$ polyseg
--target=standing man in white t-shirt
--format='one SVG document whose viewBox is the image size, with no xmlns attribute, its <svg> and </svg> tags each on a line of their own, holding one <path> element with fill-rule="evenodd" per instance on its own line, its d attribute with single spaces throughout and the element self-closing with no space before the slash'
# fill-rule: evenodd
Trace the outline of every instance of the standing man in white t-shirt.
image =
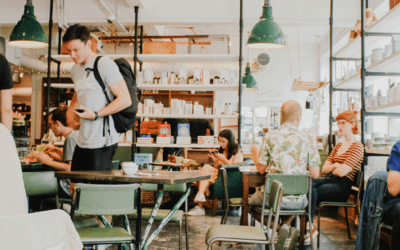
<svg viewBox="0 0 400 250">
<path fill-rule="evenodd" d="M 97 56 L 91 49 L 90 32 L 86 27 L 77 24 L 68 28 L 63 38 L 63 45 L 75 63 L 71 70 L 71 77 L 74 83 L 75 92 L 69 108 L 67 112 L 67 117 L 79 116 L 80 120 L 79 136 L 72 161 L 71 171 L 94 170 L 111 170 L 113 166 L 112 159 L 118 146 L 119 136 L 114 126 L 114 122 L 111 115 L 120 111 L 131 105 L 131 101 L 128 89 L 118 67 L 112 60 L 107 57 L 102 57 L 98 63 L 98 71 L 105 84 L 107 94 L 113 101 L 108 104 L 105 96 L 100 85 L 95 79 L 93 71 L 94 63 Z M 84 110 L 80 113 L 76 111 L 77 107 Z M 109 123 L 105 121 L 104 117 L 109 117 Z"/>
</svg>

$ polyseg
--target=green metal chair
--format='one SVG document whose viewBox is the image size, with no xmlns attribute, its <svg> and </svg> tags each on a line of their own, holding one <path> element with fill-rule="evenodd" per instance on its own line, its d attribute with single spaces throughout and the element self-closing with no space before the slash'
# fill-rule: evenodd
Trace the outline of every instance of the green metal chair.
<svg viewBox="0 0 400 250">
<path fill-rule="evenodd" d="M 50 195 L 54 195 L 57 208 L 59 207 L 58 190 L 57 179 L 54 174 L 54 171 L 36 171 L 34 172 L 23 172 L 23 178 L 26 194 L 28 198 L 28 211 L 29 209 L 29 197 L 31 196 Z M 40 210 L 42 210 L 43 201 L 41 201 L 40 206 Z"/>
<path fill-rule="evenodd" d="M 221 168 L 225 169 L 227 177 L 229 180 L 229 184 L 228 181 L 225 189 L 223 182 L 222 177 L 219 173 L 217 180 L 209 187 L 210 193 L 208 199 L 214 200 L 213 201 L 212 216 L 216 216 L 216 213 L 218 201 L 220 199 L 226 200 L 225 190 L 228 191 L 230 202 L 229 206 L 243 206 L 242 197 L 243 194 L 242 175 L 239 169 L 239 167 L 243 166 L 254 165 L 254 161 L 250 158 L 246 158 L 242 163 L 230 164 L 221 165 Z M 227 206 L 225 203 L 225 210 Z"/>
<path fill-rule="evenodd" d="M 266 183 L 264 193 L 264 197 L 269 192 L 272 181 L 278 181 L 282 183 L 285 190 L 285 195 L 308 195 L 308 202 L 311 203 L 312 201 L 312 181 L 311 177 L 307 174 L 268 174 L 266 179 Z M 312 221 L 311 216 L 311 206 L 307 206 L 306 208 L 297 210 L 287 210 L 281 209 L 280 214 L 282 216 L 290 215 L 294 215 L 298 218 L 300 216 L 308 216 L 310 222 Z M 261 207 L 252 207 L 251 212 L 252 221 L 252 225 L 254 225 L 254 219 L 261 221 L 264 219 L 262 213 L 262 212 L 266 213 L 270 212 L 268 208 L 263 211 Z M 313 239 L 311 236 L 311 244 L 313 250 L 314 248 Z M 312 235 L 312 223 L 310 223 L 310 235 Z M 301 238 L 304 235 L 300 235 Z M 299 231 L 302 232 L 302 230 Z"/>
<path fill-rule="evenodd" d="M 185 213 L 185 222 L 186 220 L 185 226 L 186 248 L 187 250 L 189 249 L 188 230 L 188 217 L 187 213 L 188 209 L 188 202 L 186 199 L 185 204 L 185 211 L 177 210 L 173 215 L 170 221 L 178 223 L 179 227 L 179 249 L 182 250 L 182 218 Z M 186 184 L 176 184 L 174 185 L 164 185 L 164 191 L 173 192 L 178 192 L 182 193 L 186 192 L 187 188 Z M 158 209 L 156 217 L 154 217 L 154 221 L 162 221 L 168 215 L 171 210 L 165 209 Z M 157 184 L 152 184 L 142 183 L 141 186 L 144 191 L 157 191 Z M 142 219 L 148 221 L 151 215 L 152 209 L 144 208 L 143 207 L 141 215 Z M 138 214 L 128 215 L 128 219 L 137 219 Z"/>
<path fill-rule="evenodd" d="M 318 207 L 318 233 L 317 244 L 317 248 L 319 248 L 320 242 L 320 212 L 322 207 L 327 206 L 340 207 L 344 207 L 345 211 L 345 215 L 347 226 L 348 235 L 349 239 L 351 239 L 351 235 L 349 222 L 348 217 L 347 208 L 352 207 L 350 208 L 355 208 L 356 213 L 356 217 L 358 214 L 358 210 L 360 198 L 361 189 L 362 189 L 363 172 L 360 170 L 357 174 L 355 178 L 354 183 L 352 187 L 352 194 L 353 192 L 356 198 L 355 202 L 343 201 L 345 202 L 321 202 Z"/>
<path fill-rule="evenodd" d="M 84 246 L 85 245 L 118 244 L 120 250 L 122 245 L 123 244 L 130 244 L 134 243 L 136 246 L 135 250 L 139 248 L 140 228 L 136 228 L 136 241 L 130 231 L 129 223 L 126 215 L 131 214 L 135 214 L 141 207 L 140 198 L 141 200 L 141 188 L 139 184 L 115 185 L 101 185 L 77 183 L 74 190 L 72 207 L 71 208 L 71 217 L 73 221 L 75 215 L 121 215 L 125 217 L 125 228 L 117 227 L 112 227 L 106 223 L 107 228 L 82 228 L 76 229 L 79 235 Z M 140 216 L 139 216 L 136 224 L 140 226 Z"/>
<path fill-rule="evenodd" d="M 273 246 L 276 242 L 276 237 L 277 235 L 276 230 L 279 219 L 281 208 L 280 210 L 284 190 L 282 184 L 278 181 L 274 181 L 271 185 L 270 197 L 268 201 L 268 205 L 271 209 L 268 210 L 268 220 L 266 230 L 264 230 L 264 213 L 265 209 L 262 210 L 262 214 L 261 227 L 248 226 L 228 225 L 221 225 L 213 226 L 208 230 L 205 241 L 208 246 L 208 250 L 212 250 L 212 244 L 216 242 L 232 242 L 251 243 L 269 245 Z M 272 216 L 274 216 L 274 225 L 272 231 L 269 229 L 272 220 Z M 264 197 L 263 203 L 263 207 L 266 208 L 266 202 Z"/>
</svg>

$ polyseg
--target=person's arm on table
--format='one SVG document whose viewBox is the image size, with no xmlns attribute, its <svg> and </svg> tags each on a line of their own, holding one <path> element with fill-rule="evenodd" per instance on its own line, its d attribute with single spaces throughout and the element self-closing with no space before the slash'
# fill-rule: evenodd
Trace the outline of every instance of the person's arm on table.
<svg viewBox="0 0 400 250">
<path fill-rule="evenodd" d="M 0 95 L 1 104 L 0 102 L 1 112 L 1 119 L 2 125 L 3 123 L 10 132 L 11 132 L 12 128 L 12 124 L 13 120 L 12 115 L 13 115 L 12 108 L 12 89 L 6 89 L 4 90 L 0 90 L 1 96 Z"/>
<path fill-rule="evenodd" d="M 108 116 L 118 112 L 130 106 L 132 103 L 129 93 L 129 92 L 124 79 L 123 79 L 110 86 L 110 89 L 115 96 L 115 98 L 112 102 L 102 109 L 98 111 L 97 111 L 99 118 L 106 116 Z M 95 119 L 95 115 L 94 111 L 90 110 L 85 107 L 81 105 L 80 107 L 85 110 L 83 111 L 85 112 L 79 113 L 74 110 L 75 114 L 79 116 L 80 118 L 84 119 L 93 120 Z"/>
<path fill-rule="evenodd" d="M 65 163 L 63 162 L 59 162 L 51 160 L 49 156 L 47 154 L 41 153 L 34 153 L 34 159 L 36 159 L 43 164 L 51 167 L 55 169 L 55 170 L 64 171 L 70 171 L 71 169 L 71 161 Z"/>
</svg>

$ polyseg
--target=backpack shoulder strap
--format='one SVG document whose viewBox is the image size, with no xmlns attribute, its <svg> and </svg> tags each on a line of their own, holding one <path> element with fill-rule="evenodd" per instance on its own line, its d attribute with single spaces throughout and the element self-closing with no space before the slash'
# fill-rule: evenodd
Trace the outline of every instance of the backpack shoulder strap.
<svg viewBox="0 0 400 250">
<path fill-rule="evenodd" d="M 107 94 L 105 85 L 100 75 L 98 68 L 98 63 L 102 56 L 97 56 L 97 58 L 95 60 L 93 70 L 95 78 L 102 88 L 103 92 L 105 95 L 108 103 L 111 103 L 111 101 Z"/>
</svg>

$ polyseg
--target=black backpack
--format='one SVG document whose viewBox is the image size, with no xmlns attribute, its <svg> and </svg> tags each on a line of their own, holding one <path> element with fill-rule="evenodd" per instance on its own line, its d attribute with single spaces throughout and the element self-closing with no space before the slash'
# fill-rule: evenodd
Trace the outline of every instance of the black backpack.
<svg viewBox="0 0 400 250">
<path fill-rule="evenodd" d="M 118 133 L 123 133 L 131 129 L 136 121 L 137 103 L 138 104 L 136 83 L 134 74 L 131 69 L 129 62 L 124 58 L 119 58 L 114 60 L 118 67 L 126 83 L 130 96 L 132 102 L 131 106 L 128 107 L 112 115 L 114 121 L 114 125 Z M 95 61 L 93 70 L 95 78 L 101 86 L 108 102 L 111 103 L 111 101 L 107 94 L 106 90 L 105 85 L 99 73 L 98 68 L 98 62 L 102 56 L 98 56 Z"/>
</svg>

